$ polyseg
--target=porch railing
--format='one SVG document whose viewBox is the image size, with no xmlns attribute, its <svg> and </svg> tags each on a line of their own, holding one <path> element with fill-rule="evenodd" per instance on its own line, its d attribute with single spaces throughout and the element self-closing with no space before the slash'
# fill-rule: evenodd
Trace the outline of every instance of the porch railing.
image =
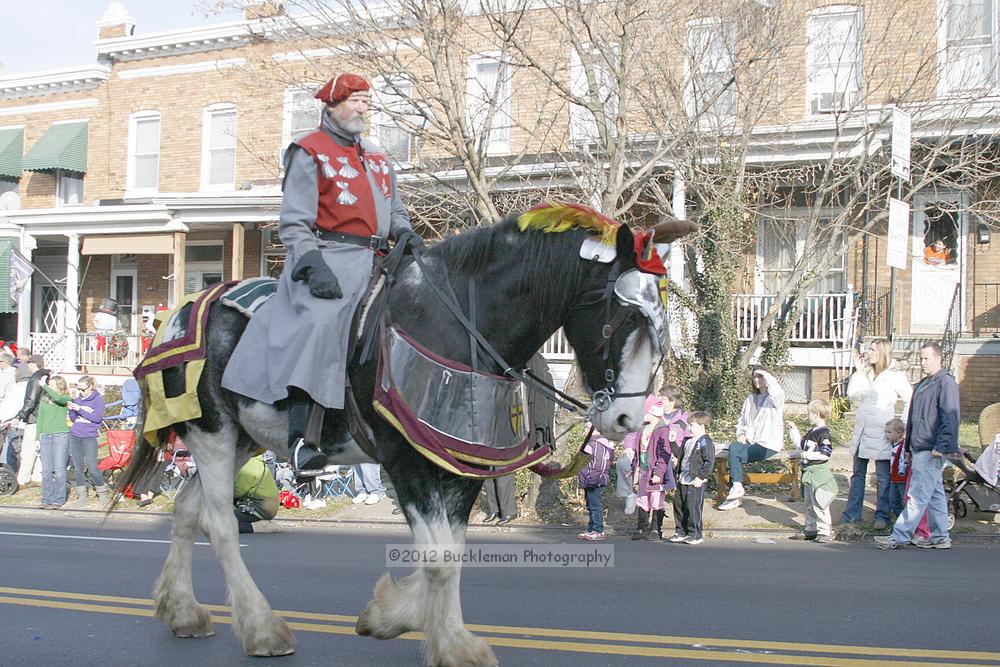
<svg viewBox="0 0 1000 667">
<path fill-rule="evenodd" d="M 561 328 L 543 344 L 542 351 L 543 356 L 549 361 L 553 361 L 574 360 L 574 353 L 566 338 Z"/>
<path fill-rule="evenodd" d="M 126 346 L 119 350 L 113 350 L 114 346 L 110 335 L 105 336 L 92 332 L 81 332 L 76 335 L 77 364 L 84 367 L 105 367 L 134 369 L 141 358 L 143 351 L 143 344 L 141 336 L 133 334 L 124 334 Z"/>
<path fill-rule="evenodd" d="M 811 294 L 803 299 L 800 315 L 790 333 L 788 341 L 798 343 L 829 343 L 846 340 L 850 337 L 853 320 L 854 293 Z M 773 295 L 753 295 L 739 294 L 733 296 L 733 316 L 738 340 L 748 341 L 753 338 L 777 297 Z"/>
</svg>

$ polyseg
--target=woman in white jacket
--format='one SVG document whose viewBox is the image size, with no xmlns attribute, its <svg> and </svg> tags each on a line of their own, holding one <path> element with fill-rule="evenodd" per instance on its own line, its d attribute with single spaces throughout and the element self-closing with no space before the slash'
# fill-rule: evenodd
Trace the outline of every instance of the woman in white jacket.
<svg viewBox="0 0 1000 667">
<path fill-rule="evenodd" d="M 860 524 L 863 510 L 865 481 L 869 461 L 874 460 L 878 486 L 874 528 L 879 531 L 888 525 L 890 508 L 889 497 L 891 445 L 884 437 L 884 427 L 887 421 L 894 419 L 897 401 L 903 401 L 902 415 L 905 420 L 913 389 L 904 373 L 895 368 L 891 344 L 886 340 L 876 340 L 871 342 L 866 356 L 858 355 L 855 360 L 855 368 L 848 385 L 848 396 L 856 413 L 856 423 L 851 442 L 853 468 L 847 505 L 841 517 L 841 524 Z"/>
</svg>

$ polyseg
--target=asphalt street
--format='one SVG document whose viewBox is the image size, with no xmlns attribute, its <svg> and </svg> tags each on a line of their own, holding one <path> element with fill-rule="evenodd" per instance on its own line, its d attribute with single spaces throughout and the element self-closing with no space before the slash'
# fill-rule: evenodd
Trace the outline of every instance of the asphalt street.
<svg viewBox="0 0 1000 667">
<path fill-rule="evenodd" d="M 469 567 L 462 574 L 462 595 L 466 625 L 490 642 L 503 665 L 738 664 L 882 665 L 887 664 L 1000 664 L 997 594 L 1000 544 L 962 543 L 959 535 L 951 551 L 907 549 L 883 553 L 869 542 L 828 545 L 715 540 L 696 547 L 613 540 L 614 564 L 609 568 Z M 195 546 L 194 581 L 199 601 L 215 607 L 217 635 L 208 639 L 178 640 L 152 616 L 150 593 L 167 552 L 168 522 L 115 517 L 99 527 L 96 514 L 70 516 L 41 512 L 0 517 L 0 625 L 3 629 L 0 665 L 234 665 L 248 662 L 229 627 L 223 576 L 209 545 Z M 398 529 L 365 530 L 337 525 L 242 537 L 242 554 L 271 605 L 293 623 L 298 643 L 295 655 L 270 661 L 282 665 L 419 665 L 421 645 L 414 635 L 386 642 L 353 635 L 353 621 L 369 600 L 374 583 L 386 569 L 386 544 L 409 542 L 409 533 Z M 568 542 L 584 548 L 569 532 L 473 533 L 472 543 L 549 545 Z"/>
</svg>

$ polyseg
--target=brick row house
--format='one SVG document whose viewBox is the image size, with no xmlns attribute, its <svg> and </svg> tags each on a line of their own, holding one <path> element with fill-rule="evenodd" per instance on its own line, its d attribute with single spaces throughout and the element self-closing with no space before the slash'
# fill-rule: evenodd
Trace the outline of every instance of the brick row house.
<svg viewBox="0 0 1000 667">
<path fill-rule="evenodd" d="M 50 355 L 53 368 L 110 371 L 131 368 L 140 352 L 143 315 L 217 281 L 277 273 L 284 255 L 275 233 L 280 201 L 280 165 L 283 146 L 316 126 L 318 108 L 300 80 L 321 81 L 336 71 L 336 50 L 282 49 L 269 42 L 268 19 L 282 12 L 282 2 L 247 3 L 244 20 L 142 35 L 122 6 L 114 2 L 98 23 L 97 63 L 65 70 L 0 76 L 0 194 L 0 231 L 0 256 L 13 246 L 39 266 L 17 306 L 0 293 L 2 334 Z M 977 210 L 996 195 L 985 185 L 965 189 L 959 187 L 917 190 L 911 199 L 910 257 L 906 269 L 896 271 L 892 318 L 888 318 L 890 274 L 885 262 L 887 227 L 883 222 L 843 252 L 830 245 L 837 258 L 805 298 L 800 321 L 793 328 L 785 383 L 794 401 L 829 395 L 849 367 L 849 345 L 861 336 L 891 335 L 904 356 L 922 340 L 940 340 L 949 329 L 957 336 L 954 367 L 963 386 L 963 409 L 970 414 L 999 398 L 994 379 L 1000 366 L 1000 254 Z M 761 120 L 749 135 L 746 163 L 753 169 L 781 168 L 795 175 L 822 168 L 848 137 L 862 137 L 869 115 L 884 112 L 892 91 L 870 109 L 855 109 L 864 78 L 880 71 L 867 45 L 887 29 L 886 3 L 840 4 L 796 3 L 801 30 L 780 83 L 786 92 L 779 112 Z M 895 1 L 925 22 L 916 32 L 942 56 L 917 99 L 940 103 L 942 118 L 949 118 L 949 101 L 975 90 L 978 102 L 961 108 L 981 132 L 997 114 L 997 17 L 992 3 L 973 0 Z M 532 95 L 498 105 L 480 105 L 475 89 L 524 90 L 529 87 L 486 49 L 468 61 L 470 123 L 483 124 L 483 113 L 515 122 L 493 122 L 486 153 L 514 160 L 508 187 L 533 187 L 532 179 L 556 183 L 567 168 L 551 158 L 595 132 L 591 117 L 570 106 L 547 115 L 557 119 L 543 140 L 522 131 L 521 116 L 544 117 L 544 101 Z M 792 176 L 783 187 L 785 204 L 761 211 L 747 249 L 741 282 L 734 286 L 733 312 L 740 340 L 749 341 L 783 280 L 811 241 L 801 234 L 812 202 Z M 694 109 L 710 103 L 714 118 L 734 112 L 741 100 L 738 87 L 719 86 L 733 74 L 724 48 L 725 22 L 708 16 L 689 20 L 680 49 L 709 51 L 708 56 L 688 62 L 686 103 Z M 400 180 L 427 178 L 427 188 L 463 186 L 461 170 L 446 161 L 430 178 L 412 165 L 442 156 L 375 111 L 375 136 L 399 161 Z M 130 338 L 127 358 L 112 359 L 94 331 L 91 317 L 106 296 L 117 300 L 119 322 Z M 685 214 L 685 183 L 664 155 L 662 172 L 674 189 L 675 214 Z M 408 84 L 375 77 L 376 97 L 388 98 Z M 925 248 L 942 239 L 947 260 L 937 265 L 925 262 Z M 682 285 L 687 281 L 682 252 L 672 252 L 671 276 Z M 567 76 L 575 77 L 580 55 L 567 44 L 553 43 L 567 51 Z M 546 351 L 557 360 L 569 351 L 556 339 Z M 845 212 L 835 197 L 828 210 L 832 218 Z M 962 23 L 950 20 L 952 4 L 964 11 Z"/>
</svg>

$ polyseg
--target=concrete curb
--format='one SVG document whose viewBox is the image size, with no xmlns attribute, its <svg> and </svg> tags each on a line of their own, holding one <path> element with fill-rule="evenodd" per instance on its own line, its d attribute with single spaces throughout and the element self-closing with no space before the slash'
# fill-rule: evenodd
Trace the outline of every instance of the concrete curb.
<svg viewBox="0 0 1000 667">
<path fill-rule="evenodd" d="M 274 520 L 277 524 L 358 528 L 407 528 L 405 521 L 399 517 L 341 518 L 316 518 L 298 517 L 292 518 L 279 516 Z M 533 523 L 512 524 L 502 527 L 489 524 L 471 523 L 468 527 L 469 534 L 473 534 L 562 533 L 574 536 L 584 529 L 583 525 L 570 526 Z M 723 540 L 754 540 L 767 537 L 776 541 L 787 539 L 800 531 L 798 527 L 779 528 L 712 528 L 704 530 L 706 539 Z M 8 509 L 48 515 L 83 514 L 106 515 L 105 509 L 91 508 L 60 510 L 45 510 L 33 506 L 15 505 L 2 505 L 0 511 Z M 958 544 L 967 543 L 1000 543 L 1000 533 L 974 532 L 970 533 L 952 533 L 952 540 Z M 154 510 L 140 511 L 130 510 L 115 510 L 110 516 L 122 516 L 130 518 L 170 518 L 171 513 Z M 870 531 L 845 539 L 839 539 L 833 544 L 845 544 L 855 542 L 871 542 L 872 537 L 886 533 Z M 605 530 L 611 540 L 623 540 L 629 537 L 630 531 L 626 530 L 619 533 L 612 529 Z"/>
</svg>

